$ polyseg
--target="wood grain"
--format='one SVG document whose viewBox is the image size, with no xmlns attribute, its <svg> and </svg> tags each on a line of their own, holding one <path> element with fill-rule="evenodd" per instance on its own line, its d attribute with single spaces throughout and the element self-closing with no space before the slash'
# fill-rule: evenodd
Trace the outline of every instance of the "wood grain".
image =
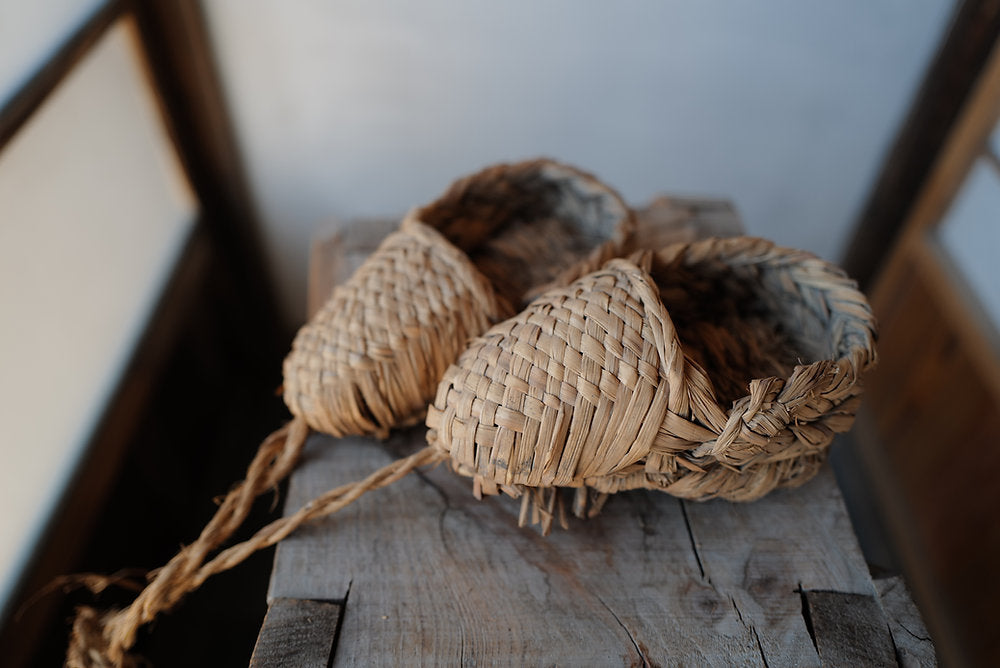
<svg viewBox="0 0 1000 668">
<path fill-rule="evenodd" d="M 809 618 L 817 649 L 824 665 L 835 666 L 870 666 L 889 667 L 898 665 L 895 656 L 895 651 L 889 627 L 885 624 L 878 596 L 826 591 L 803 591 L 804 605 L 808 608 Z"/>
<path fill-rule="evenodd" d="M 802 613 L 801 588 L 875 596 L 829 468 L 801 489 L 776 493 L 752 504 L 709 503 L 687 504 L 659 492 L 631 492 L 614 497 L 600 516 L 591 520 L 570 520 L 571 528 L 544 538 L 536 530 L 517 528 L 518 502 L 504 497 L 475 501 L 470 482 L 442 466 L 372 493 L 337 515 L 291 536 L 279 545 L 270 590 L 271 598 L 348 599 L 335 665 L 394 665 L 403 656 L 441 664 L 484 662 L 511 665 L 673 664 L 724 665 L 821 665 Z M 364 438 L 335 439 L 318 435 L 310 438 L 304 464 L 290 486 L 288 508 L 297 507 L 330 487 L 360 477 L 423 443 L 423 429 L 412 429 L 383 444 Z M 879 616 L 870 623 L 887 626 Z"/>
<path fill-rule="evenodd" d="M 520 502 L 503 496 L 476 501 L 470 481 L 442 466 L 413 475 L 364 497 L 335 516 L 301 530 L 279 544 L 269 594 L 272 604 L 285 599 L 326 599 L 346 602 L 333 665 L 427 665 L 674 665 L 819 666 L 822 662 L 803 607 L 803 592 L 836 592 L 875 602 L 877 596 L 830 468 L 799 489 L 777 492 L 751 504 L 685 502 L 659 492 L 639 491 L 615 495 L 594 520 L 570 519 L 570 529 L 543 538 L 535 529 L 517 527 Z M 423 427 L 396 433 L 384 443 L 364 438 L 310 437 L 303 460 L 290 485 L 286 510 L 291 511 L 337 484 L 353 481 L 425 444 Z M 663 197 L 640 210 L 640 237 L 650 246 L 740 232 L 739 218 L 727 202 Z M 395 224 L 386 221 L 350 228 L 315 246 L 310 284 L 311 308 L 317 308 L 335 283 L 347 276 Z M 877 604 L 860 611 L 869 628 L 889 628 Z M 843 634 L 824 640 L 831 653 L 842 643 Z"/>
<path fill-rule="evenodd" d="M 914 603 L 904 580 L 900 575 L 873 580 L 892 634 L 899 665 L 904 668 L 914 668 L 937 665 L 938 661 L 934 645 L 927 630 L 921 615 Z"/>
<path fill-rule="evenodd" d="M 342 613 L 342 605 L 333 602 L 289 599 L 279 599 L 270 606 L 264 620 L 259 638 L 250 661 L 250 668 L 261 668 L 265 666 L 294 666 L 298 668 L 324 668 L 328 666 Z"/>
</svg>

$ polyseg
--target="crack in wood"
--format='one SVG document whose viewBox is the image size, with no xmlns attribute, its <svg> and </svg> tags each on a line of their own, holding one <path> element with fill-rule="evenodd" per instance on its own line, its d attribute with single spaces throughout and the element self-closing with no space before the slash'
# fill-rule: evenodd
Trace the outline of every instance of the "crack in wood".
<svg viewBox="0 0 1000 668">
<path fill-rule="evenodd" d="M 645 505 L 636 501 L 640 495 L 632 495 L 628 498 L 632 499 L 632 506 L 635 510 L 636 516 L 638 518 L 642 541 L 642 548 L 643 554 L 649 554 L 651 550 L 649 546 L 650 537 L 657 533 L 653 525 L 649 520 L 646 512 Z"/>
<path fill-rule="evenodd" d="M 887 622 L 892 649 L 895 660 L 898 667 L 901 667 L 905 665 L 901 650 L 892 632 L 891 625 Z"/>
<path fill-rule="evenodd" d="M 755 637 L 757 646 L 762 660 L 765 668 L 769 668 L 769 663 L 766 656 L 759 634 L 755 626 L 750 625 L 750 629 Z"/>
<path fill-rule="evenodd" d="M 819 650 L 808 602 L 807 594 L 800 582 L 795 592 L 799 593 L 801 604 L 801 613 L 808 633 L 814 647 L 818 653 Z"/>
<path fill-rule="evenodd" d="M 413 473 L 422 481 L 432 488 L 438 495 L 447 508 L 451 508 L 451 503 L 448 494 L 435 482 L 429 478 L 425 472 L 418 469 L 414 469 Z"/>
<path fill-rule="evenodd" d="M 741 624 L 746 625 L 745 621 L 739 608 L 734 597 L 731 594 L 729 597 L 732 605 L 738 617 Z"/>
<path fill-rule="evenodd" d="M 836 590 L 818 589 L 804 590 L 800 582 L 798 590 L 803 601 L 803 616 L 822 663 L 832 665 L 847 665 L 898 666 L 901 656 L 883 607 L 875 594 L 850 593 Z"/>
<path fill-rule="evenodd" d="M 753 634 L 759 653 L 765 668 L 769 668 L 769 663 L 758 631 L 755 625 L 746 621 L 743 616 L 734 596 L 730 595 L 729 598 L 740 622 L 749 632 Z"/>
<path fill-rule="evenodd" d="M 345 616 L 346 616 L 348 608 L 347 605 L 353 583 L 353 578 L 349 580 L 343 600 L 340 603 L 341 611 L 335 627 L 326 668 L 332 668 L 336 652 L 338 647 Z"/>
<path fill-rule="evenodd" d="M 614 611 L 600 596 L 595 595 L 595 597 L 610 614 L 624 631 L 628 637 L 642 662 L 643 668 L 650 668 L 652 665 L 641 646 L 634 637 L 631 632 Z"/>
<path fill-rule="evenodd" d="M 415 469 L 414 473 L 419 479 L 433 489 L 441 499 L 444 505 L 438 516 L 438 530 L 441 541 L 446 553 L 454 557 L 451 545 L 444 526 L 445 518 L 448 512 L 453 509 L 449 496 L 439 485 L 432 480 L 423 472 Z"/>
<path fill-rule="evenodd" d="M 905 632 L 913 638 L 919 641 L 926 642 L 932 642 L 932 638 L 928 636 L 926 637 L 917 634 L 912 631 L 904 624 L 897 619 L 896 622 Z"/>
<path fill-rule="evenodd" d="M 692 550 L 697 563 L 701 578 L 710 582 L 710 578 L 707 578 L 703 564 L 687 511 L 686 505 L 683 499 L 678 499 L 687 533 L 689 538 Z"/>
</svg>

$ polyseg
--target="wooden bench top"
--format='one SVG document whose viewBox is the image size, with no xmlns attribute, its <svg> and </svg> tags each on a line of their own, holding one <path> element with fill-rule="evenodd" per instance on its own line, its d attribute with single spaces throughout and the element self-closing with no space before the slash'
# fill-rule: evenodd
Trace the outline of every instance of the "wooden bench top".
<svg viewBox="0 0 1000 668">
<path fill-rule="evenodd" d="M 634 491 L 613 496 L 599 516 L 585 521 L 570 517 L 570 528 L 544 537 L 534 528 L 518 528 L 519 501 L 502 496 L 476 501 L 469 480 L 440 465 L 368 494 L 338 514 L 301 529 L 278 545 L 269 593 L 270 606 L 251 665 L 591 665 L 895 665 L 913 660 L 932 665 L 935 653 L 900 580 L 875 583 L 870 576 L 830 467 L 800 489 L 779 491 L 751 504 L 687 502 L 656 491 Z M 423 427 L 397 432 L 384 442 L 361 437 L 338 439 L 314 433 L 290 482 L 286 508 L 293 510 L 333 486 L 356 480 L 425 444 Z M 737 234 L 740 222 L 725 201 L 664 198 L 642 212 L 650 246 L 712 234 Z M 336 281 L 348 276 L 391 226 L 374 223 L 348 230 L 314 247 L 310 306 L 314 309 Z"/>
</svg>

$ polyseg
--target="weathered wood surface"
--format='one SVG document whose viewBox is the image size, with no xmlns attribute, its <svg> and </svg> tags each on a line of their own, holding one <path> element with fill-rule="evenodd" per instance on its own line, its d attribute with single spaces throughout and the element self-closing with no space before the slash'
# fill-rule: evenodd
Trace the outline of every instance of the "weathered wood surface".
<svg viewBox="0 0 1000 668">
<path fill-rule="evenodd" d="M 893 576 L 874 580 L 894 641 L 899 665 L 905 668 L 917 668 L 937 665 L 937 652 L 923 619 L 913 600 L 906 584 L 901 576 Z"/>
<path fill-rule="evenodd" d="M 263 668 L 269 666 L 294 666 L 298 668 L 326 668 L 332 655 L 343 608 L 341 604 L 333 602 L 282 598 L 272 601 L 266 614 L 257 643 L 250 660 L 250 668 Z"/>
<path fill-rule="evenodd" d="M 495 663 L 510 665 L 821 665 L 804 615 L 801 590 L 837 591 L 872 598 L 876 596 L 829 468 L 799 490 L 779 492 L 753 504 L 687 503 L 658 492 L 633 492 L 614 497 L 597 519 L 571 520 L 570 529 L 543 538 L 536 530 L 517 527 L 519 503 L 505 497 L 476 501 L 469 481 L 441 466 L 367 495 L 337 515 L 301 531 L 279 544 L 270 591 L 271 598 L 315 598 L 344 601 L 345 611 L 335 665 L 396 665 L 402 658 L 434 664 Z M 357 479 L 423 443 L 422 428 L 398 434 L 384 444 L 365 438 L 334 439 L 317 435 L 309 443 L 302 468 L 292 481 L 287 507 L 295 508 L 332 486 Z M 882 618 L 871 623 L 888 629 Z"/>
<path fill-rule="evenodd" d="M 897 666 L 896 654 L 889 628 L 877 597 L 833 591 L 812 591 L 803 593 L 803 607 L 808 610 L 808 617 L 817 651 L 823 664 L 831 666 L 875 666 L 887 668 Z"/>
<path fill-rule="evenodd" d="M 364 497 L 335 516 L 298 531 L 278 546 L 269 594 L 273 606 L 291 599 L 318 599 L 341 602 L 344 612 L 332 665 L 677 665 L 818 666 L 825 657 L 852 656 L 858 637 L 828 624 L 817 639 L 809 618 L 810 602 L 833 592 L 860 602 L 860 625 L 891 646 L 887 622 L 829 467 L 800 489 L 777 492 L 753 504 L 691 503 L 652 491 L 629 492 L 612 498 L 598 518 L 570 521 L 570 529 L 543 538 L 535 529 L 517 527 L 519 502 L 502 496 L 476 501 L 470 481 L 442 466 L 410 476 Z M 286 510 L 291 511 L 335 485 L 356 480 L 425 444 L 421 427 L 396 433 L 384 444 L 371 439 L 312 436 L 290 486 Z M 663 198 L 640 212 L 649 247 L 716 234 L 735 234 L 741 229 L 734 212 L 725 202 Z M 327 295 L 331 285 L 347 276 L 394 224 L 378 223 L 342 232 L 330 242 L 316 245 L 309 293 Z M 312 298 L 310 311 L 323 300 Z"/>
</svg>

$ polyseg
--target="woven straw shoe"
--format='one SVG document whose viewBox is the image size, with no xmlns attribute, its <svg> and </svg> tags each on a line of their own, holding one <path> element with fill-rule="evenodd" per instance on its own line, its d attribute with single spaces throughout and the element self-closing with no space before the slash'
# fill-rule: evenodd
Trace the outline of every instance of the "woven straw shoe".
<svg viewBox="0 0 1000 668">
<path fill-rule="evenodd" d="M 612 261 L 568 286 L 548 291 L 515 317 L 497 325 L 475 340 L 445 374 L 427 418 L 429 443 L 448 454 L 457 471 L 475 477 L 477 493 L 534 493 L 534 502 L 551 511 L 556 494 L 540 495 L 542 489 L 577 487 L 576 511 L 581 515 L 588 498 L 602 502 L 605 494 L 633 488 L 659 489 L 688 499 L 754 500 L 776 487 L 800 485 L 817 471 L 834 433 L 848 430 L 858 404 L 861 374 L 875 363 L 874 321 L 866 300 L 840 270 L 806 252 L 782 248 L 762 239 L 736 237 L 681 244 Z"/>
<path fill-rule="evenodd" d="M 315 429 L 334 435 L 371 434 L 384 437 L 391 428 L 420 421 L 443 373 L 471 338 L 516 312 L 544 285 L 572 280 L 582 267 L 595 267 L 617 254 L 635 230 L 634 217 L 619 195 L 592 176 L 573 167 L 548 160 L 495 165 L 455 182 L 437 201 L 413 211 L 344 285 L 337 287 L 321 310 L 299 331 L 284 364 L 284 398 L 291 411 Z M 573 266 L 575 273 L 559 274 Z"/>
</svg>

